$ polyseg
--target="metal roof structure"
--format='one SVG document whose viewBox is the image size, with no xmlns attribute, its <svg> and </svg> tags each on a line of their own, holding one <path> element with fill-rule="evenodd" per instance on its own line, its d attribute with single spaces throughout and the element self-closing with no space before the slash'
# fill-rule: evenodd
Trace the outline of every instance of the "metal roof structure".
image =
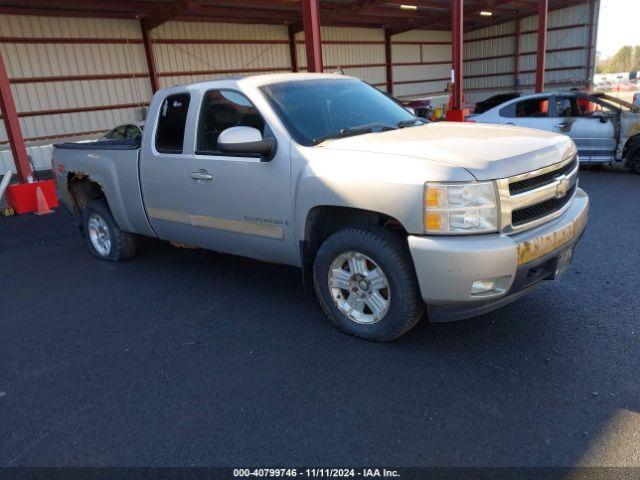
<svg viewBox="0 0 640 480">
<path fill-rule="evenodd" d="M 145 29 L 151 29 L 169 20 L 205 22 L 279 24 L 292 25 L 302 31 L 302 9 L 300 0 L 0 0 L 0 14 L 133 19 L 141 19 Z M 322 25 L 385 28 L 391 35 L 414 29 L 451 30 L 452 4 L 451 0 L 320 0 L 320 20 Z M 537 14 L 539 0 L 469 0 L 464 2 L 464 30 L 469 31 Z M 587 2 L 589 0 L 549 0 L 549 11 Z M 481 14 L 481 12 L 491 12 L 490 16 Z"/>
</svg>

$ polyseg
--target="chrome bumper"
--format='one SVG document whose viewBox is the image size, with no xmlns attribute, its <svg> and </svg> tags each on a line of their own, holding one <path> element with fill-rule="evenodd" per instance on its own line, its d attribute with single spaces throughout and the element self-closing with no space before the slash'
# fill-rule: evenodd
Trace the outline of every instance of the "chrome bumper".
<svg viewBox="0 0 640 480">
<path fill-rule="evenodd" d="M 445 321 L 467 318 L 491 311 L 515 300 L 534 288 L 543 280 L 555 278 L 558 257 L 562 252 L 575 246 L 586 227 L 589 205 L 588 195 L 579 188 L 568 209 L 558 218 L 532 229 L 512 235 L 499 234 L 457 237 L 409 236 L 408 240 L 423 299 L 428 306 L 430 319 L 434 321 Z M 496 279 L 496 291 L 479 295 L 471 295 L 471 288 L 474 282 L 483 279 Z"/>
</svg>

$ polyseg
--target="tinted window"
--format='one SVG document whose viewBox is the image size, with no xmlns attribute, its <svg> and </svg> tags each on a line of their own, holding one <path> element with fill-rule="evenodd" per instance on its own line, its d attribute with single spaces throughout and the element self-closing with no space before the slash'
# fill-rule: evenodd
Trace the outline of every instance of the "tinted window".
<svg viewBox="0 0 640 480">
<path fill-rule="evenodd" d="M 324 79 L 320 80 L 293 81 L 273 84 L 260 87 L 297 143 L 309 146 L 314 144 L 314 140 L 340 133 L 344 129 L 371 124 L 383 124 L 395 127 L 399 122 L 414 119 L 413 115 L 383 93 L 361 81 L 348 79 Z"/>
<path fill-rule="evenodd" d="M 556 113 L 556 117 L 573 117 L 577 115 L 574 109 L 574 99 L 571 97 L 556 97 L 555 103 Z"/>
<path fill-rule="evenodd" d="M 593 117 L 594 112 L 603 113 L 610 113 L 614 111 L 612 108 L 607 105 L 592 101 L 587 98 L 583 97 L 579 97 L 577 100 L 578 114 L 582 117 Z"/>
<path fill-rule="evenodd" d="M 122 125 L 117 127 L 113 129 L 105 135 L 105 138 L 112 140 L 125 138 L 126 134 L 126 130 L 127 126 L 126 125 Z"/>
<path fill-rule="evenodd" d="M 246 96 L 239 92 L 231 90 L 211 90 L 204 95 L 198 124 L 197 137 L 197 152 L 218 152 L 217 143 L 218 137 L 222 131 L 235 126 L 246 126 L 256 128 L 265 136 L 265 124 L 262 116 Z"/>
<path fill-rule="evenodd" d="M 535 98 L 535 99 L 526 100 L 516 103 L 515 110 L 515 117 L 548 117 L 548 100 L 546 99 Z"/>
<path fill-rule="evenodd" d="M 167 97 L 164 101 L 160 109 L 155 144 L 158 152 L 167 153 L 182 153 L 183 148 L 185 127 L 190 98 L 189 94 L 178 94 Z"/>
<path fill-rule="evenodd" d="M 133 125 L 128 125 L 127 128 L 126 133 L 126 137 L 129 138 L 133 138 L 141 134 L 140 130 L 137 126 Z"/>
</svg>

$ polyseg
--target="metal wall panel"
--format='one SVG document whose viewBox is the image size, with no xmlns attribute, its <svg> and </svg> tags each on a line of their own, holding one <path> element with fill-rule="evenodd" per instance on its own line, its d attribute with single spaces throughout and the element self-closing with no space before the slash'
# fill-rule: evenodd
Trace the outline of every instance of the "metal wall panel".
<svg viewBox="0 0 640 480">
<path fill-rule="evenodd" d="M 331 72 L 339 66 L 345 74 L 354 76 L 384 89 L 383 85 L 386 81 L 385 60 L 384 31 L 379 29 L 330 27 L 321 27 L 323 65 L 326 72 Z M 306 55 L 304 43 L 304 31 L 296 34 L 298 64 L 301 71 L 306 69 Z"/>
<path fill-rule="evenodd" d="M 17 111 L 22 114 L 20 122 L 24 136 L 28 139 L 107 129 L 118 123 L 141 119 L 139 110 L 131 105 L 141 105 L 149 101 L 151 94 L 139 22 L 127 20 L 92 19 L 3 15 L 0 19 L 0 30 L 3 36 L 17 39 L 3 42 L 0 47 L 10 79 Z M 80 79 L 64 79 L 71 76 L 102 76 L 115 75 L 122 78 Z M 101 107 L 127 104 L 129 108 L 92 110 L 92 107 Z M 0 129 L 0 147 L 7 141 L 6 133 Z M 67 109 L 86 109 L 91 111 L 61 113 Z M 78 43 L 62 43 L 60 39 L 78 39 Z"/>
<path fill-rule="evenodd" d="M 401 97 L 407 97 L 445 93 L 451 74 L 451 32 L 419 30 L 412 30 L 392 37 L 392 49 L 394 88 L 394 95 Z"/>
<path fill-rule="evenodd" d="M 283 26 L 188 22 L 169 22 L 152 31 L 153 45 L 161 87 L 209 80 L 231 76 L 255 74 L 257 69 L 263 73 L 272 72 L 291 71 L 287 28 Z M 232 43 L 235 39 L 240 43 Z"/>
<path fill-rule="evenodd" d="M 515 32 L 516 22 L 509 23 L 465 33 L 465 99 L 467 103 L 474 103 L 497 93 L 514 91 L 513 75 L 508 73 L 514 70 L 515 37 L 510 35 Z M 582 4 L 558 10 L 550 11 L 548 19 L 546 72 L 545 79 L 548 88 L 567 88 L 573 84 L 581 85 L 585 83 L 588 46 L 590 4 Z M 519 91 L 527 91 L 535 81 L 537 38 L 537 15 L 521 19 Z M 594 61 L 596 37 L 594 33 L 592 40 L 593 49 L 592 60 L 592 75 Z M 468 40 L 485 38 L 509 34 L 504 37 L 471 42 Z M 597 12 L 599 7 L 597 2 L 594 21 L 597 25 Z M 504 58 L 490 59 L 485 57 L 505 56 Z M 481 58 L 481 61 L 469 61 L 474 58 Z"/>
</svg>

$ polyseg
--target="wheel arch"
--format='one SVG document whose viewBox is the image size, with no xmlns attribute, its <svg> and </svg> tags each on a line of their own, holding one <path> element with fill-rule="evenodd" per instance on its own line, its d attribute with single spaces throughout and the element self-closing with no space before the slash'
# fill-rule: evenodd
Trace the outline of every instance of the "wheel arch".
<svg viewBox="0 0 640 480">
<path fill-rule="evenodd" d="M 304 225 L 303 236 L 300 240 L 300 263 L 302 268 L 303 282 L 306 290 L 311 291 L 312 287 L 312 265 L 318 250 L 324 241 L 334 233 L 349 226 L 360 225 L 380 226 L 395 231 L 406 239 L 408 232 L 400 221 L 395 218 L 384 213 L 351 207 L 331 205 L 316 205 L 307 212 Z"/>
<path fill-rule="evenodd" d="M 631 159 L 630 153 L 635 153 L 636 155 L 640 155 L 640 133 L 636 133 L 628 138 L 623 145 L 621 158 L 625 161 L 625 165 L 629 163 L 630 157 Z M 631 149 L 635 149 L 636 152 L 631 152 Z"/>
<path fill-rule="evenodd" d="M 75 214 L 82 218 L 82 213 L 87 204 L 92 201 L 97 199 L 104 198 L 108 205 L 108 200 L 101 185 L 89 176 L 83 173 L 69 172 L 67 179 L 67 187 L 72 203 L 72 207 Z"/>
</svg>

